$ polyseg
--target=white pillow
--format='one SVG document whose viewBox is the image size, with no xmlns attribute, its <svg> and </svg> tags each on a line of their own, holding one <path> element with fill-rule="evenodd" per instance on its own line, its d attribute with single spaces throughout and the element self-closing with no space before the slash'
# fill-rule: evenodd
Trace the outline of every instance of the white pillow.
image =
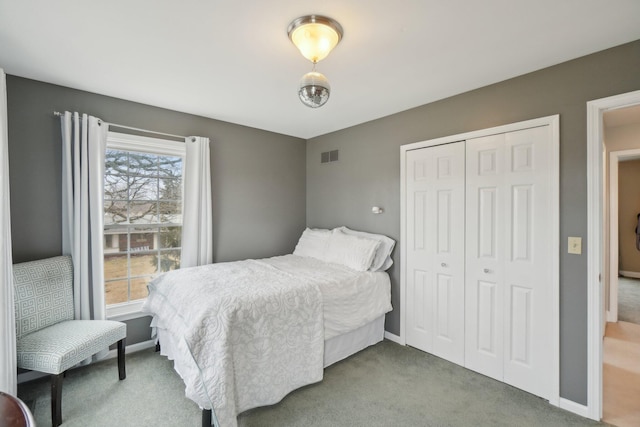
<svg viewBox="0 0 640 427">
<path fill-rule="evenodd" d="M 357 271 L 366 271 L 370 268 L 380 243 L 380 241 L 343 233 L 341 230 L 334 230 L 331 234 L 324 260 L 330 262 L 344 265 Z"/>
<path fill-rule="evenodd" d="M 344 226 L 336 229 L 337 230 L 341 230 L 343 233 L 380 241 L 380 246 L 379 246 L 369 271 L 385 271 L 390 268 L 393 263 L 391 256 L 391 254 L 395 245 L 395 241 L 387 236 L 352 230 Z"/>
<path fill-rule="evenodd" d="M 312 257 L 318 259 L 323 260 L 326 252 L 329 240 L 331 236 L 331 230 L 323 229 L 314 229 L 306 228 L 302 234 L 293 252 L 294 255 Z"/>
</svg>

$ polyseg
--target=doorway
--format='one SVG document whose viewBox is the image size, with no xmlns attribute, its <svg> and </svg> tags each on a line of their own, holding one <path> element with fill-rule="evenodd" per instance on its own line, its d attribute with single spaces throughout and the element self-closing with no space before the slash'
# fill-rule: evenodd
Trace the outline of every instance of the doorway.
<svg viewBox="0 0 640 427">
<path fill-rule="evenodd" d="M 629 93 L 587 102 L 587 136 L 588 140 L 587 153 L 588 164 L 587 168 L 588 182 L 588 230 L 590 243 L 587 248 L 588 266 L 588 402 L 587 412 L 590 418 L 600 420 L 603 415 L 603 360 L 604 338 L 607 317 L 608 297 L 604 285 L 609 282 L 605 273 L 609 271 L 609 280 L 619 266 L 609 265 L 609 255 L 604 244 L 606 211 L 604 200 L 605 188 L 603 184 L 607 165 L 602 157 L 605 152 L 604 139 L 605 130 L 604 114 L 618 110 L 621 112 L 629 107 L 640 105 L 640 90 Z"/>
</svg>

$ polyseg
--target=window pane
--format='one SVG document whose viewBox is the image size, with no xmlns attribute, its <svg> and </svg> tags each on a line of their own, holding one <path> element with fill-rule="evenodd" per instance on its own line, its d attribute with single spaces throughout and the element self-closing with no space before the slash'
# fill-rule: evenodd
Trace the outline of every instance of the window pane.
<svg viewBox="0 0 640 427">
<path fill-rule="evenodd" d="M 115 279 L 124 278 L 128 277 L 128 273 L 127 254 L 110 255 L 105 254 L 104 263 L 104 275 L 105 281 Z"/>
<path fill-rule="evenodd" d="M 155 274 L 157 271 L 157 253 L 155 254 L 145 253 L 141 254 L 135 253 L 131 253 L 131 276 L 143 276 Z"/>
<path fill-rule="evenodd" d="M 128 170 L 128 152 L 125 151 L 108 149 L 106 150 L 105 163 L 105 174 L 115 175 L 113 174 L 121 175 L 125 175 Z"/>
<path fill-rule="evenodd" d="M 158 200 L 158 178 L 148 177 L 133 176 L 129 178 L 129 200 Z"/>
<path fill-rule="evenodd" d="M 131 252 L 142 251 L 148 251 L 152 250 L 157 249 L 157 243 L 158 227 L 135 227 L 131 229 L 130 242 L 130 248 Z"/>
<path fill-rule="evenodd" d="M 142 277 L 140 278 L 135 278 L 131 279 L 131 293 L 130 300 L 137 300 L 146 298 L 148 295 L 147 283 L 151 280 L 151 277 Z"/>
<path fill-rule="evenodd" d="M 181 215 L 182 211 L 182 207 L 181 202 L 175 202 L 159 201 L 160 218 L 160 222 L 167 223 L 181 223 L 182 221 Z"/>
<path fill-rule="evenodd" d="M 127 229 L 110 229 L 106 231 L 103 237 L 104 246 L 103 244 L 103 249 L 105 256 L 106 261 L 106 255 L 118 253 L 127 251 Z"/>
<path fill-rule="evenodd" d="M 180 266 L 180 260 L 181 250 L 170 250 L 168 251 L 161 251 L 161 263 L 160 267 L 162 272 L 178 269 Z"/>
<path fill-rule="evenodd" d="M 105 175 L 104 186 L 104 198 L 112 200 L 126 200 L 128 195 L 127 194 L 127 177 L 119 175 Z"/>
<path fill-rule="evenodd" d="M 121 201 L 105 200 L 104 203 L 104 226 L 109 225 L 127 222 L 128 216 L 128 211 L 127 202 Z"/>
<path fill-rule="evenodd" d="M 160 235 L 159 242 L 161 248 L 181 248 L 181 240 L 182 226 L 177 226 L 175 227 L 166 227 L 160 228 Z"/>
<path fill-rule="evenodd" d="M 129 301 L 128 294 L 128 281 L 126 278 L 125 280 L 113 281 L 105 283 L 105 299 L 107 305 L 121 303 Z"/>
<path fill-rule="evenodd" d="M 130 152 L 129 159 L 129 175 L 133 175 L 157 177 L 158 175 L 158 156 L 153 154 Z"/>
<path fill-rule="evenodd" d="M 182 200 L 182 180 L 179 178 L 161 178 L 159 181 L 160 189 L 159 187 L 160 195 L 159 199 L 164 200 L 178 201 Z"/>
<path fill-rule="evenodd" d="M 129 222 L 132 224 L 143 224 L 156 223 L 158 222 L 157 209 L 157 201 L 130 201 Z"/>
<path fill-rule="evenodd" d="M 109 149 L 106 152 L 104 184 L 104 220 L 105 226 L 103 238 L 106 300 L 108 305 L 147 298 L 147 283 L 160 272 L 177 269 L 180 265 L 181 247 L 183 182 L 182 178 L 183 158 L 178 156 Z"/>
<path fill-rule="evenodd" d="M 180 177 L 182 174 L 182 157 L 166 156 L 160 156 L 159 161 L 158 169 L 158 173 L 160 177 Z"/>
</svg>

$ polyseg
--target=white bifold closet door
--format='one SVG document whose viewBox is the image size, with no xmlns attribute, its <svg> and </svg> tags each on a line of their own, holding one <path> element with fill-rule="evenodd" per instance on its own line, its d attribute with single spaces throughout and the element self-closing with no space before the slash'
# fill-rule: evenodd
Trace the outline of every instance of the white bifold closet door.
<svg viewBox="0 0 640 427">
<path fill-rule="evenodd" d="M 549 169 L 548 151 L 552 140 L 549 125 L 468 140 L 466 146 L 466 205 L 465 366 L 471 369 L 542 397 L 549 398 L 551 359 L 550 345 L 551 317 L 551 225 L 549 221 L 551 187 Z"/>
<path fill-rule="evenodd" d="M 407 252 L 407 316 L 407 344 L 462 365 L 464 361 L 464 289 L 465 239 L 464 235 L 465 149 L 464 141 L 407 152 L 406 172 Z"/>
</svg>

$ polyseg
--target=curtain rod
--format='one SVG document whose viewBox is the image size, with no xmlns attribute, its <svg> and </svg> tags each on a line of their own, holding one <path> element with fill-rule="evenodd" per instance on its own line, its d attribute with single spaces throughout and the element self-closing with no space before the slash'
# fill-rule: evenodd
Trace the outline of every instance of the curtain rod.
<svg viewBox="0 0 640 427">
<path fill-rule="evenodd" d="M 109 126 L 141 132 L 154 134 L 167 136 L 181 139 L 185 139 L 189 137 L 184 136 L 166 133 L 149 130 L 145 129 L 137 128 L 119 124 L 106 122 L 102 121 Z M 57 111 L 54 111 L 53 114 L 58 117 L 61 117 L 65 114 Z"/>
</svg>

